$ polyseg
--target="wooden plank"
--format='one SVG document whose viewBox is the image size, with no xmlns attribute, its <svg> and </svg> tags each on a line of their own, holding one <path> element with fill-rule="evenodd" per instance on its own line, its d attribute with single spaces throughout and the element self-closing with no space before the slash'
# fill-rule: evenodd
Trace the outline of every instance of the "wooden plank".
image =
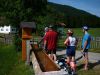
<svg viewBox="0 0 100 75">
<path fill-rule="evenodd" d="M 65 71 L 60 70 L 59 66 L 56 66 L 58 65 L 54 63 L 48 56 L 44 51 L 40 50 L 34 50 L 36 51 L 32 52 L 32 58 L 33 68 L 35 72 L 35 75 L 67 75 L 69 74 Z"/>
<path fill-rule="evenodd" d="M 32 53 L 32 61 L 33 67 L 35 74 L 36 75 L 42 75 L 42 71 L 39 65 L 35 55 L 33 51 Z"/>
<path fill-rule="evenodd" d="M 34 51 L 37 59 L 41 68 L 43 72 L 50 71 L 57 71 L 61 69 L 52 61 L 54 60 L 51 60 L 45 52 L 41 50 L 38 50 Z"/>
</svg>

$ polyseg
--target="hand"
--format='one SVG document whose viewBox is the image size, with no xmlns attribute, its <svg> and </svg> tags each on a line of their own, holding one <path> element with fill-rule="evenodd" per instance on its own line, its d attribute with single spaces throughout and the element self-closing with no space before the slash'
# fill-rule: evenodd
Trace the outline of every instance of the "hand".
<svg viewBox="0 0 100 75">
<path fill-rule="evenodd" d="M 46 46 L 44 45 L 43 49 L 46 50 Z"/>
<path fill-rule="evenodd" d="M 85 56 L 84 49 L 82 49 L 81 52 L 83 55 L 84 56 Z"/>
</svg>

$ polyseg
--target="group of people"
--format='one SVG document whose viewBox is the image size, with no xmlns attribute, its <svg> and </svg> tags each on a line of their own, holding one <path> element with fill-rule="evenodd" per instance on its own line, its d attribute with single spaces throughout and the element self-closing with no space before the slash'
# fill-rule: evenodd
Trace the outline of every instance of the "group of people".
<svg viewBox="0 0 100 75">
<path fill-rule="evenodd" d="M 46 27 L 45 30 L 45 34 L 43 38 L 44 42 L 44 47 L 43 47 L 46 52 L 51 59 L 55 61 L 57 60 L 56 53 L 57 44 L 58 36 L 57 32 L 53 29 L 53 26 L 48 26 L 50 27 Z M 64 40 L 64 44 L 66 47 L 67 62 L 66 62 L 69 66 L 70 64 L 71 69 L 74 71 L 76 71 L 76 67 L 75 58 L 76 48 L 78 43 L 78 39 L 72 35 L 74 34 L 74 33 L 72 29 L 68 29 L 67 33 L 67 37 L 65 41 Z M 82 39 L 82 42 L 81 49 L 82 47 L 81 51 L 84 56 L 84 61 L 85 59 L 84 64 L 85 64 L 84 67 L 85 70 L 88 70 L 88 50 L 90 47 L 91 36 L 90 35 L 88 32 L 89 29 L 88 26 L 84 26 L 83 25 L 82 30 L 84 34 L 84 35 Z"/>
</svg>

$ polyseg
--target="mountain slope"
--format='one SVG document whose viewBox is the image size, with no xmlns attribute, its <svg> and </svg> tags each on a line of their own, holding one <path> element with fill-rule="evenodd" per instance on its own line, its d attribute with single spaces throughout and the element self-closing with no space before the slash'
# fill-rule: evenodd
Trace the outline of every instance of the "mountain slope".
<svg viewBox="0 0 100 75">
<path fill-rule="evenodd" d="M 81 26 L 86 24 L 92 27 L 97 27 L 97 26 L 100 27 L 100 18 L 87 12 L 82 10 L 80 10 L 75 8 L 67 5 L 61 5 L 61 4 L 51 3 L 51 2 L 48 2 L 48 4 L 50 7 L 53 8 L 53 13 L 63 13 L 64 14 L 64 17 L 66 19 L 67 22 L 66 23 L 67 23 L 67 27 L 69 24 L 72 25 L 71 27 L 81 27 Z M 73 19 L 73 20 L 72 19 Z M 78 23 L 79 22 L 79 23 Z M 78 24 L 78 25 L 77 25 Z"/>
</svg>

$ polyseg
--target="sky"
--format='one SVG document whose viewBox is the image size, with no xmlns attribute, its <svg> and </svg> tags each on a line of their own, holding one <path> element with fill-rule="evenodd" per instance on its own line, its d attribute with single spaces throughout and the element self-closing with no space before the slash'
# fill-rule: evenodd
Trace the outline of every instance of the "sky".
<svg viewBox="0 0 100 75">
<path fill-rule="evenodd" d="M 99 17 L 100 17 L 100 0 L 47 0 L 50 2 L 56 3 L 64 5 L 68 5 L 76 8 L 79 9 L 86 11 L 90 13 Z"/>
</svg>

